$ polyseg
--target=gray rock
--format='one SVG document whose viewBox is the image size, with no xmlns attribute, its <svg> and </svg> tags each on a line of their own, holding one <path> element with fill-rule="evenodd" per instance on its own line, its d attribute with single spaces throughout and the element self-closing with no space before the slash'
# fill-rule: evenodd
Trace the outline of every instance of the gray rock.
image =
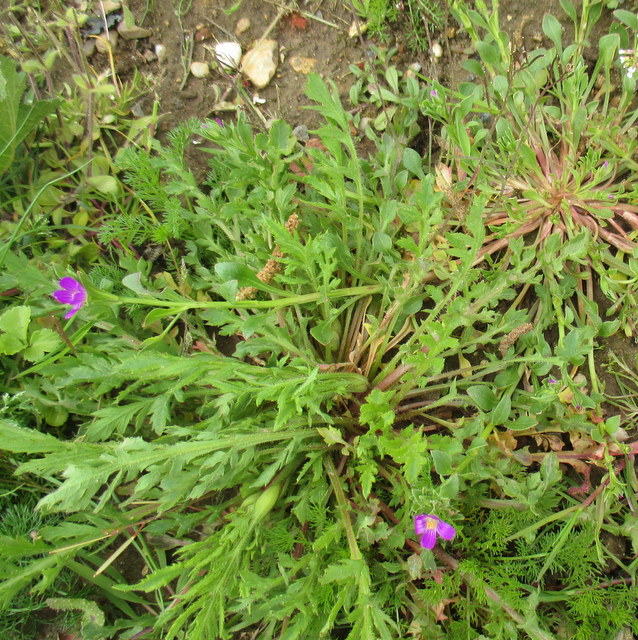
<svg viewBox="0 0 638 640">
<path fill-rule="evenodd" d="M 301 142 L 307 142 L 309 139 L 309 134 L 307 126 L 302 124 L 303 125 L 298 125 L 292 130 L 292 134 Z"/>
</svg>

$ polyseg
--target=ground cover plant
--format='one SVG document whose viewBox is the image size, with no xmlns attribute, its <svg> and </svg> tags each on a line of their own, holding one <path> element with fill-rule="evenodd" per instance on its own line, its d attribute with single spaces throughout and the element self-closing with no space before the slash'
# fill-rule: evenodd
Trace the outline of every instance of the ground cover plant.
<svg viewBox="0 0 638 640">
<path fill-rule="evenodd" d="M 282 119 L 256 131 L 241 114 L 235 122 L 188 120 L 164 140 L 126 146 L 113 155 L 116 189 L 102 193 L 101 217 L 90 229 L 100 250 L 90 260 L 45 241 L 47 224 L 65 228 L 54 216 L 38 220 L 38 231 L 18 237 L 9 224 L 11 246 L 2 254 L 0 340 L 3 373 L 0 431 L 4 494 L 39 499 L 40 520 L 0 530 L 0 604 L 7 610 L 24 596 L 45 597 L 55 611 L 76 611 L 82 638 L 468 638 L 603 638 L 636 627 L 636 486 L 631 395 L 636 379 L 635 362 L 612 361 L 624 397 L 607 398 L 598 358 L 606 339 L 622 327 L 632 333 L 634 248 L 633 142 L 628 133 L 635 118 L 634 85 L 617 57 L 627 31 L 602 37 L 598 66 L 587 65 L 582 55 L 601 3 L 583 3 L 582 12 L 563 2 L 576 27 L 571 46 L 551 17 L 543 24 L 552 46 L 518 61 L 498 24 L 498 12 L 477 1 L 475 10 L 456 2 L 453 13 L 475 41 L 480 60 L 468 63 L 479 81 L 454 91 L 391 66 L 391 55 L 379 53 L 380 65 L 356 70 L 351 100 L 380 106 L 379 116 L 368 129 L 340 100 L 332 83 L 310 74 L 306 92 L 323 122 L 304 145 Z M 65 231 L 71 244 L 84 242 L 72 220 Z M 430 154 L 412 148 L 431 129 Z M 375 147 L 371 155 L 360 152 L 360 130 Z M 192 148 L 206 157 L 206 173 L 194 166 Z M 61 579 L 74 587 L 51 592 Z M 574 216 L 592 221 L 577 229 Z"/>
</svg>

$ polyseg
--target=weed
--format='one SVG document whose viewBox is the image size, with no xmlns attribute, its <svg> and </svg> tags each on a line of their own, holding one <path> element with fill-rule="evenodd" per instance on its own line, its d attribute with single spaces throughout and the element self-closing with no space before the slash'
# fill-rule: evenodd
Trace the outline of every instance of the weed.
<svg viewBox="0 0 638 640">
<path fill-rule="evenodd" d="M 241 116 L 235 124 L 185 122 L 166 141 L 124 149 L 116 159 L 127 186 L 105 194 L 99 232 L 111 249 L 90 260 L 59 258 L 51 246 L 27 241 L 6 252 L 0 290 L 22 292 L 21 301 L 8 296 L 0 316 L 3 406 L 0 424 L 4 468 L 38 489 L 41 513 L 57 515 L 28 540 L 11 531 L 0 546 L 0 561 L 12 570 L 0 586 L 4 606 L 35 583 L 36 590 L 64 571 L 79 576 L 100 594 L 99 603 L 76 593 L 49 602 L 55 609 L 82 611 L 83 633 L 97 637 L 230 638 L 246 632 L 264 638 L 490 637 L 545 640 L 567 635 L 592 640 L 635 625 L 635 442 L 625 442 L 627 416 L 610 414 L 595 366 L 594 351 L 620 324 L 601 317 L 590 290 L 591 274 L 608 275 L 611 261 L 628 259 L 612 241 L 598 208 L 590 212 L 601 238 L 573 230 L 563 205 L 583 206 L 612 192 L 617 212 L 631 199 L 615 179 L 604 187 L 603 158 L 578 149 L 590 127 L 626 127 L 632 114 L 614 115 L 606 101 L 618 39 L 603 39 L 601 88 L 577 62 L 596 15 L 594 4 L 576 24 L 577 45 L 563 49 L 553 20 L 544 23 L 555 50 L 531 55 L 528 64 L 513 57 L 494 17 L 478 1 L 479 11 L 453 7 L 475 39 L 485 66 L 473 65 L 487 82 L 454 93 L 388 68 L 380 79 L 360 72 L 350 98 L 370 101 L 384 114 L 366 131 L 375 152 L 361 156 L 353 117 L 342 105 L 333 86 L 310 74 L 306 91 L 322 121 L 304 146 L 282 120 L 257 135 Z M 411 145 L 420 128 L 418 108 L 442 125 L 442 160 L 435 172 Z M 632 175 L 634 161 L 611 145 L 612 128 L 600 144 L 619 174 Z M 194 139 L 209 159 L 208 174 L 198 180 L 186 153 Z M 502 193 L 527 167 L 529 184 L 508 209 Z M 40 324 L 49 324 L 51 344 L 37 350 Z M 547 215 L 542 204 L 561 186 L 556 210 Z M 533 89 L 523 86 L 533 69 L 545 73 Z M 551 164 L 556 173 L 543 182 L 541 164 Z M 527 126 L 526 109 L 545 118 Z M 131 210 L 117 208 L 124 190 Z M 505 166 L 508 149 L 519 157 Z M 139 568 L 122 576 L 124 565 Z"/>
</svg>

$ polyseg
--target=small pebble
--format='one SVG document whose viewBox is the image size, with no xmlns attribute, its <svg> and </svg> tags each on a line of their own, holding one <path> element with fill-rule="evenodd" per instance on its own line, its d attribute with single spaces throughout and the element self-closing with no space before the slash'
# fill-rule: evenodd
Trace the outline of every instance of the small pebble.
<svg viewBox="0 0 638 640">
<path fill-rule="evenodd" d="M 83 44 L 83 51 L 87 58 L 92 56 L 96 49 L 96 42 L 95 38 L 88 38 Z"/>
<path fill-rule="evenodd" d="M 190 70 L 193 76 L 197 78 L 202 78 L 208 76 L 210 72 L 209 64 L 205 62 L 193 62 L 191 65 Z"/>
<path fill-rule="evenodd" d="M 220 65 L 225 69 L 232 70 L 236 70 L 240 63 L 242 55 L 242 49 L 238 42 L 220 42 L 215 47 L 215 55 Z"/>
<path fill-rule="evenodd" d="M 239 19 L 236 25 L 235 30 L 235 35 L 239 36 L 244 33 L 250 28 L 251 24 L 250 20 L 245 17 Z"/>
<path fill-rule="evenodd" d="M 201 26 L 203 27 L 198 27 L 196 32 L 194 38 L 196 42 L 200 42 L 208 40 L 212 38 L 212 34 L 209 28 L 205 26 Z"/>
<path fill-rule="evenodd" d="M 303 125 L 298 125 L 292 130 L 292 134 L 301 142 L 307 142 L 309 139 L 309 134 L 307 126 L 302 124 Z"/>
<path fill-rule="evenodd" d="M 291 66 L 296 72 L 301 73 L 306 75 L 312 72 L 315 68 L 317 62 L 316 58 L 311 58 L 296 56 L 290 58 L 289 62 Z"/>
<path fill-rule="evenodd" d="M 152 33 L 149 29 L 145 29 L 136 25 L 126 27 L 125 21 L 121 21 L 118 25 L 117 30 L 119 34 L 122 38 L 126 40 L 141 39 L 150 37 Z"/>
<path fill-rule="evenodd" d="M 415 62 L 411 64 L 410 64 L 405 74 L 406 78 L 415 78 L 417 74 L 421 71 L 422 66 L 419 62 Z"/>
<path fill-rule="evenodd" d="M 441 58 L 443 54 L 443 50 L 441 46 L 438 42 L 434 42 L 432 46 L 432 53 L 435 58 Z"/>
<path fill-rule="evenodd" d="M 158 63 L 162 64 L 165 60 L 167 54 L 165 46 L 161 44 L 156 44 L 154 48 Z"/>
</svg>

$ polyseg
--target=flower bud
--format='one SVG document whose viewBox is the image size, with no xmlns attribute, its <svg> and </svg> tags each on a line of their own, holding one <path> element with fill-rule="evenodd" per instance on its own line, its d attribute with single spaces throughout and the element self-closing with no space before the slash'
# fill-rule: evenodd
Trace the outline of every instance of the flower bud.
<svg viewBox="0 0 638 640">
<path fill-rule="evenodd" d="M 282 487 L 281 482 L 275 482 L 265 489 L 257 499 L 254 504 L 253 509 L 253 520 L 256 522 L 261 521 L 274 507 L 281 493 Z"/>
</svg>

